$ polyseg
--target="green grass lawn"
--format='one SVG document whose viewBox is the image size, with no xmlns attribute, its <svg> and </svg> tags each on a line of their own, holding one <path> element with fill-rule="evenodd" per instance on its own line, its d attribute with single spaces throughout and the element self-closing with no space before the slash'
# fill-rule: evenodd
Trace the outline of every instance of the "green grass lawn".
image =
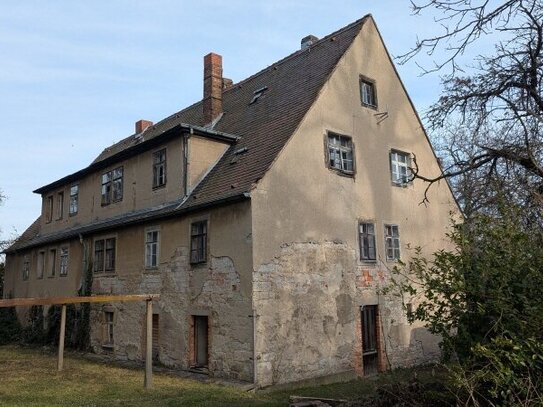
<svg viewBox="0 0 543 407">
<path fill-rule="evenodd" d="M 143 390 L 143 369 L 127 369 L 85 359 L 75 354 L 67 353 L 65 357 L 65 371 L 56 372 L 56 356 L 52 351 L 14 346 L 0 346 L 0 406 L 83 406 L 87 407 L 112 406 L 287 406 L 289 395 L 309 396 L 357 400 L 372 395 L 379 384 L 408 380 L 414 372 L 407 370 L 394 371 L 374 379 L 365 380 L 286 391 L 250 393 L 234 387 L 211 384 L 161 373 L 155 373 L 153 379 L 154 389 L 149 391 Z M 431 375 L 430 369 L 421 369 L 419 375 Z"/>
</svg>

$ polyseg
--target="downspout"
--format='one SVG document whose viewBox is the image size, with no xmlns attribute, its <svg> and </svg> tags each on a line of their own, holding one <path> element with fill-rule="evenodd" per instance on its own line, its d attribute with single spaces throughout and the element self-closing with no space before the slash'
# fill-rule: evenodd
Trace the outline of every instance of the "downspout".
<svg viewBox="0 0 543 407">
<path fill-rule="evenodd" d="M 183 185 L 184 199 L 189 195 L 188 187 L 189 189 L 188 182 L 188 174 L 189 152 L 188 145 L 189 137 L 193 134 L 193 130 L 194 129 L 190 128 L 189 133 L 184 133 L 183 138 Z"/>
</svg>

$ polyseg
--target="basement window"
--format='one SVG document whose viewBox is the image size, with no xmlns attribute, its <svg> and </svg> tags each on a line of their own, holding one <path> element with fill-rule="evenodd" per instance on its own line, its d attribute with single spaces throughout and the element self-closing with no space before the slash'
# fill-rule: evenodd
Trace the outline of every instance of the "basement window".
<svg viewBox="0 0 543 407">
<path fill-rule="evenodd" d="M 114 347 L 114 312 L 108 311 L 104 311 L 104 324 L 103 347 Z"/>
<path fill-rule="evenodd" d="M 115 202 L 121 201 L 123 197 L 123 168 L 122 166 L 107 172 L 102 175 L 102 186 L 101 195 L 102 197 L 101 202 L 102 206 L 108 205 Z"/>
<path fill-rule="evenodd" d="M 263 87 L 254 91 L 253 93 L 253 97 L 249 104 L 253 104 L 257 102 L 265 93 L 268 89 L 268 87 L 266 86 L 264 87 Z"/>
<path fill-rule="evenodd" d="M 207 220 L 195 222 L 191 224 L 191 253 L 190 260 L 191 264 L 205 263 L 207 259 Z"/>
<path fill-rule="evenodd" d="M 332 133 L 328 134 L 327 146 L 328 162 L 329 168 L 334 169 L 346 174 L 354 174 L 353 146 L 352 139 L 349 137 Z"/>
<path fill-rule="evenodd" d="M 375 82 L 367 78 L 360 77 L 360 93 L 361 101 L 362 105 L 374 108 L 378 107 L 377 106 L 377 101 L 375 87 Z"/>
</svg>

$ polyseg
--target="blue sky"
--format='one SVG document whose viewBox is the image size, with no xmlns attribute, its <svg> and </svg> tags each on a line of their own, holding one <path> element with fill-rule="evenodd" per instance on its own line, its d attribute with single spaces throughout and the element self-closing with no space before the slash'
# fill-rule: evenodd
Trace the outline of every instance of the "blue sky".
<svg viewBox="0 0 543 407">
<path fill-rule="evenodd" d="M 3 0 L 0 6 L 0 132 L 2 155 L 0 162 L 0 188 L 7 197 L 0 209 L 0 227 L 3 239 L 22 233 L 39 214 L 41 202 L 33 190 L 88 165 L 103 148 L 133 133 L 134 121 L 144 118 L 155 122 L 200 99 L 202 94 L 202 59 L 210 50 L 223 55 L 223 74 L 236 82 L 258 71 L 298 49 L 301 38 L 309 34 L 321 37 L 344 26 L 368 13 L 372 13 L 391 53 L 397 55 L 408 50 L 418 36 L 423 37 L 436 29 L 430 17 L 411 17 L 408 0 L 370 0 L 322 2 L 305 0 L 291 1 L 213 1 L 209 0 L 193 1 L 19 1 Z M 439 89 L 437 75 L 419 76 L 421 70 L 413 63 L 399 67 L 400 74 L 420 113 L 437 98 Z"/>
</svg>

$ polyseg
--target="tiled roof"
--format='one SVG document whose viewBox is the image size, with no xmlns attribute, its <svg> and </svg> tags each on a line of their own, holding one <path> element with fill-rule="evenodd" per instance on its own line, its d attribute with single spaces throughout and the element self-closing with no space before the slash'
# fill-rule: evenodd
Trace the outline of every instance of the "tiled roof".
<svg viewBox="0 0 543 407">
<path fill-rule="evenodd" d="M 262 178 L 299 125 L 337 64 L 354 40 L 368 16 L 361 19 L 321 39 L 306 49 L 297 51 L 254 75 L 234 85 L 223 92 L 223 115 L 215 126 L 213 130 L 241 137 L 227 151 L 211 171 L 200 183 L 183 204 L 171 207 L 178 211 L 184 211 L 248 193 L 257 182 Z M 205 126 L 201 101 L 170 116 L 144 131 L 143 138 L 147 142 L 165 133 L 170 129 L 182 123 L 187 123 L 197 126 Z M 136 135 L 132 135 L 105 149 L 94 161 L 91 166 L 110 159 L 136 144 Z M 268 88 L 255 103 L 250 103 L 256 90 Z M 21 237 L 19 247 L 27 246 Z M 242 149 L 247 149 L 243 154 L 235 154 Z M 133 214 L 122 215 L 127 218 Z"/>
</svg>

